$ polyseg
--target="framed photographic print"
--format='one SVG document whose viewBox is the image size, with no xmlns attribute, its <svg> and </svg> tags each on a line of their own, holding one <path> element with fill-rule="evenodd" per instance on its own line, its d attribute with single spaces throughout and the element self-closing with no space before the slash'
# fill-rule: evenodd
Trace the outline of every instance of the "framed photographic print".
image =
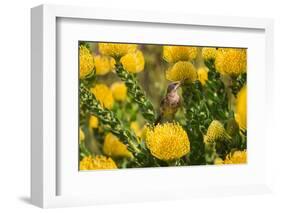
<svg viewBox="0 0 281 213">
<path fill-rule="evenodd" d="M 44 5 L 32 9 L 32 150 L 31 196 L 33 204 L 43 207 L 86 205 L 101 203 L 128 202 L 137 202 L 147 200 L 159 200 L 206 196 L 238 195 L 270 192 L 271 176 L 270 162 L 272 113 L 272 97 L 269 91 L 272 86 L 269 82 L 273 77 L 273 61 L 272 20 L 265 19 L 205 16 L 193 16 L 186 14 L 168 14 L 132 11 L 118 11 L 110 10 L 105 13 L 103 9 Z"/>
</svg>

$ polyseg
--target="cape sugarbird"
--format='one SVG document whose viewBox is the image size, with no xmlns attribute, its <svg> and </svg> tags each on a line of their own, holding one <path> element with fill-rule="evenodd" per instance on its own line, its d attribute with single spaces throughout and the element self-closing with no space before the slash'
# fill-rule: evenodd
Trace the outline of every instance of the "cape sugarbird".
<svg viewBox="0 0 281 213">
<path fill-rule="evenodd" d="M 159 114 L 158 118 L 156 120 L 155 125 L 164 121 L 168 121 L 172 119 L 177 111 L 181 103 L 180 95 L 179 95 L 177 89 L 181 86 L 181 82 L 179 81 L 175 82 L 173 82 L 168 85 L 165 97 L 161 100 Z"/>
</svg>

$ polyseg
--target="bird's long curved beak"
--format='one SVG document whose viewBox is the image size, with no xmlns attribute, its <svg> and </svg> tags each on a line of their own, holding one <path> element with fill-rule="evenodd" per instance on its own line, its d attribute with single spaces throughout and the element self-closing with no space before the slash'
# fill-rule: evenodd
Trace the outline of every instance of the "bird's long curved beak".
<svg viewBox="0 0 281 213">
<path fill-rule="evenodd" d="M 181 86 L 182 82 L 180 81 L 178 81 L 176 87 L 175 85 L 175 90 L 176 90 Z"/>
</svg>

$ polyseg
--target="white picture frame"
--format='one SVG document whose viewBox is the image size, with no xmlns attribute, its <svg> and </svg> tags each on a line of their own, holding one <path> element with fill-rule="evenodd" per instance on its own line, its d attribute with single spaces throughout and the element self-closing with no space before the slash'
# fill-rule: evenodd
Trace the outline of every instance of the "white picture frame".
<svg viewBox="0 0 281 213">
<path fill-rule="evenodd" d="M 100 203 L 127 202 L 137 202 L 145 200 L 157 200 L 185 198 L 189 197 L 262 193 L 271 192 L 271 182 L 272 174 L 270 160 L 270 154 L 273 147 L 271 129 L 273 114 L 272 110 L 273 101 L 269 91 L 273 88 L 271 79 L 273 79 L 273 21 L 269 19 L 246 18 L 236 17 L 222 17 L 184 14 L 164 14 L 160 12 L 136 11 L 124 11 L 109 9 L 76 7 L 69 6 L 42 5 L 31 9 L 31 52 L 32 56 L 31 95 L 32 99 L 31 108 L 31 136 L 32 141 L 31 154 L 31 197 L 32 203 L 43 208 L 82 205 L 88 205 Z M 255 79 L 257 81 L 264 81 L 265 88 L 258 88 L 264 95 L 259 113 L 267 106 L 267 111 L 262 119 L 267 131 L 259 132 L 265 141 L 263 157 L 264 161 L 262 168 L 255 168 L 257 172 L 256 179 L 250 184 L 250 179 L 231 185 L 218 179 L 216 185 L 206 184 L 202 186 L 196 185 L 192 187 L 187 184 L 182 190 L 176 185 L 166 185 L 166 189 L 160 190 L 161 186 L 165 187 L 165 182 L 159 181 L 157 186 L 149 186 L 153 192 L 147 195 L 139 189 L 139 193 L 135 193 L 129 186 L 125 189 L 111 195 L 106 192 L 97 196 L 79 194 L 60 194 L 58 189 L 62 181 L 59 176 L 61 168 L 58 164 L 59 155 L 57 143 L 58 138 L 57 125 L 58 114 L 57 109 L 57 93 L 60 82 L 57 78 L 58 63 L 57 59 L 58 37 L 58 22 L 61 18 L 70 20 L 105 21 L 118 21 L 120 27 L 124 23 L 134 23 L 152 24 L 159 27 L 163 26 L 167 28 L 177 26 L 193 26 L 202 28 L 221 29 L 228 31 L 234 30 L 255 30 L 262 33 L 263 52 L 260 56 L 262 60 L 261 76 L 266 77 Z M 137 170 L 125 171 L 128 178 L 144 174 L 146 170 Z M 174 175 L 169 176 L 170 179 L 175 179 L 177 175 L 187 174 L 185 170 L 180 170 L 172 167 Z M 159 172 L 154 169 L 149 170 L 154 176 L 168 174 L 165 170 Z M 98 174 L 101 180 L 113 174 L 106 171 Z M 207 172 L 220 174 L 214 168 L 206 167 Z M 63 179 L 70 186 L 76 184 L 70 176 L 69 180 Z M 235 166 L 227 170 L 231 172 L 240 172 Z M 205 44 L 212 46 L 212 41 L 206 39 Z M 260 154 L 261 147 L 255 151 Z M 198 172 L 196 177 L 203 174 Z M 256 84 L 253 78 L 252 85 Z M 211 178 L 215 180 L 216 174 Z M 119 174 L 115 173 L 116 179 Z M 73 190 L 78 190 L 74 186 Z M 247 42 L 246 40 L 241 45 Z M 146 189 L 144 185 L 141 186 Z"/>
</svg>

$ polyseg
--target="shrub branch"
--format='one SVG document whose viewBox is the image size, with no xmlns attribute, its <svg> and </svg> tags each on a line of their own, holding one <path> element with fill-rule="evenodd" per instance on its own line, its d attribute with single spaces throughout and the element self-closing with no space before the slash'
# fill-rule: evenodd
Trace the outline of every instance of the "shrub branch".
<svg viewBox="0 0 281 213">
<path fill-rule="evenodd" d="M 153 124 L 155 121 L 155 112 L 154 108 L 152 104 L 147 98 L 145 94 L 138 83 L 135 77 L 130 73 L 125 70 L 124 69 L 121 63 L 117 63 L 116 66 L 116 72 L 119 77 L 126 85 L 128 89 L 128 92 L 131 98 L 139 105 L 140 109 L 141 112 L 143 116 L 148 122 L 148 123 Z"/>
<path fill-rule="evenodd" d="M 136 158 L 139 153 L 140 153 L 139 144 L 138 144 L 136 136 L 130 131 L 124 127 L 120 120 L 117 119 L 113 112 L 107 109 L 102 107 L 98 100 L 95 97 L 86 87 L 83 82 L 80 82 L 80 109 L 82 108 L 90 114 L 96 116 L 106 128 L 117 136 L 123 143 L 127 145 L 129 151 L 131 151 Z"/>
</svg>

